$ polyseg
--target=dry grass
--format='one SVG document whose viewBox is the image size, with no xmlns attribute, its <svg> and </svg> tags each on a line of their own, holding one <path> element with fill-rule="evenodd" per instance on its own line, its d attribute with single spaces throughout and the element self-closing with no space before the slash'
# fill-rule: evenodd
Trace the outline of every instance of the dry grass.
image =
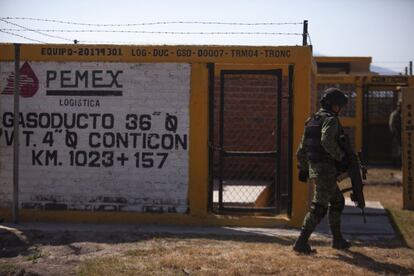
<svg viewBox="0 0 414 276">
<path fill-rule="evenodd" d="M 134 233 L 121 234 L 71 233 L 62 232 L 56 233 L 26 233 L 30 242 L 26 244 L 18 242 L 12 252 L 17 254 L 0 259 L 0 275 L 22 275 L 33 272 L 42 275 L 139 275 L 314 275 L 331 275 L 336 274 L 351 275 L 414 275 L 414 250 L 406 246 L 406 244 L 414 248 L 414 211 L 401 210 L 401 186 L 389 183 L 395 180 L 395 172 L 383 169 L 370 171 L 370 184 L 365 187 L 366 200 L 379 200 L 388 210 L 406 243 L 400 239 L 367 242 L 355 241 L 349 251 L 340 251 L 332 249 L 328 238 L 320 236 L 311 240 L 311 245 L 318 250 L 318 254 L 310 256 L 297 255 L 290 249 L 295 239 L 287 237 L 250 237 L 228 236 L 196 236 L 182 235 L 176 236 L 146 235 Z M 36 247 L 39 253 L 36 262 L 28 259 Z"/>
<path fill-rule="evenodd" d="M 380 201 L 388 211 L 401 234 L 400 239 L 367 243 L 357 242 L 349 251 L 339 251 L 331 249 L 329 245 L 329 240 L 322 238 L 312 241 L 318 250 L 318 254 L 313 256 L 299 256 L 293 253 L 291 249 L 293 239 L 287 238 L 268 238 L 264 239 L 252 238 L 240 240 L 235 239 L 171 238 L 159 238 L 146 243 L 137 243 L 135 249 L 131 249 L 124 254 L 122 258 L 112 258 L 87 261 L 80 270 L 81 275 L 123 274 L 127 275 L 131 274 L 148 275 L 146 274 L 165 275 L 268 275 L 281 274 L 294 275 L 315 274 L 322 275 L 343 274 L 347 275 L 414 274 L 414 251 L 407 246 L 414 248 L 414 211 L 402 210 L 402 188 L 399 184 L 401 172 L 390 169 L 371 169 L 368 178 L 368 184 L 365 188 L 366 200 L 375 201 Z M 342 185 L 349 185 L 349 182 Z"/>
<path fill-rule="evenodd" d="M 109 258 L 86 261 L 80 271 L 80 275 L 190 275 L 277 275 L 281 274 L 296 275 L 330 275 L 337 273 L 360 275 L 395 274 L 407 274 L 414 273 L 414 251 L 406 248 L 399 248 L 397 243 L 388 248 L 385 244 L 371 244 L 370 246 L 359 244 L 348 251 L 339 251 L 331 249 L 327 240 L 318 240 L 314 242 L 318 249 L 318 254 L 311 256 L 295 255 L 291 249 L 292 239 L 279 240 L 275 239 L 259 240 L 255 238 L 240 240 L 228 240 L 195 238 L 191 239 L 171 238 L 160 238 L 144 243 L 137 243 L 135 249 L 131 249 L 120 258 Z"/>
</svg>

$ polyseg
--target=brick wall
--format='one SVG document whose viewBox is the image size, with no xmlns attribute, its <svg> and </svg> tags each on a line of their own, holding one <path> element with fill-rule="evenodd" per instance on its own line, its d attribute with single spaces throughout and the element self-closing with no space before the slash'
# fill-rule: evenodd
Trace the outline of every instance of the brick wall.
<svg viewBox="0 0 414 276">
<path fill-rule="evenodd" d="M 288 81 L 286 77 L 282 81 L 282 91 L 278 91 L 277 84 L 278 80 L 277 76 L 251 74 L 253 75 L 225 75 L 224 92 L 224 137 L 223 144 L 226 151 L 272 151 L 277 150 L 278 138 L 282 144 L 279 152 L 281 156 L 280 173 L 283 190 L 287 191 L 287 164 L 288 158 L 287 154 L 288 122 Z M 257 180 L 271 180 L 275 178 L 276 162 L 275 158 L 237 157 L 228 157 L 224 159 L 223 173 L 224 179 Z M 219 146 L 220 128 L 220 78 L 216 77 L 215 110 L 214 145 Z M 281 116 L 278 118 L 277 99 L 281 92 L 282 96 Z M 218 175 L 219 153 L 215 151 L 215 175 Z M 281 136 L 277 137 L 277 128 L 278 120 L 281 120 Z"/>
</svg>

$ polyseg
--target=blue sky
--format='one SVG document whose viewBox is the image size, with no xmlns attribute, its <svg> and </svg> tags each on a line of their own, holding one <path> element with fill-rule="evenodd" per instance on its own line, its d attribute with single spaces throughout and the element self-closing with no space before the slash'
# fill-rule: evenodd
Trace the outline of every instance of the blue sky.
<svg viewBox="0 0 414 276">
<path fill-rule="evenodd" d="M 319 0 L 309 1 L 293 0 L 287 1 L 253 0 L 211 0 L 201 1 L 195 0 L 169 1 L 165 0 L 141 1 L 126 0 L 122 1 L 93 0 L 71 1 L 43 0 L 0 0 L 0 17 L 25 17 L 49 19 L 86 23 L 105 24 L 116 24 L 175 21 L 242 22 L 250 23 L 259 22 L 298 22 L 309 21 L 309 31 L 315 54 L 330 56 L 372 56 L 374 65 L 390 68 L 397 72 L 403 72 L 409 61 L 414 59 L 414 39 L 412 27 L 414 23 L 414 1 L 410 0 Z M 137 44 L 189 44 L 250 45 L 299 45 L 303 42 L 301 36 L 291 35 L 181 35 L 124 33 L 73 33 L 49 32 L 48 34 L 72 40 L 121 43 L 125 42 Z M 12 19 L 8 21 L 33 29 L 112 30 L 133 30 L 187 32 L 277 32 L 302 33 L 302 25 L 287 25 L 253 26 L 180 24 L 149 26 L 121 27 L 101 27 L 72 25 Z M 27 31 L 7 31 L 48 43 L 69 43 L 65 40 L 50 37 Z M 23 38 L 0 32 L 0 42 L 34 43 Z M 0 30 L 19 28 L 0 20 Z"/>
</svg>

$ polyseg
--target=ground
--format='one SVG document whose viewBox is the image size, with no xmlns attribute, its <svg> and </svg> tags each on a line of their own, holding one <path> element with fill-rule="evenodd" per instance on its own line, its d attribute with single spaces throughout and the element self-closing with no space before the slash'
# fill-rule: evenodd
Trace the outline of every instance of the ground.
<svg viewBox="0 0 414 276">
<path fill-rule="evenodd" d="M 366 200 L 379 200 L 386 207 L 397 231 L 397 238 L 391 240 L 363 241 L 354 241 L 351 250 L 340 251 L 330 248 L 330 240 L 324 236 L 312 237 L 312 244 L 318 251 L 317 255 L 307 256 L 297 255 L 290 249 L 295 237 L 261 237 L 202 235 L 180 235 L 138 234 L 132 231 L 119 233 L 115 232 L 102 232 L 98 233 L 91 231 L 74 232 L 68 231 L 21 231 L 2 228 L 0 234 L 0 275 L 161 275 L 208 275 L 212 274 L 245 275 L 283 274 L 292 275 L 306 274 L 331 275 L 335 273 L 362 275 L 393 274 L 414 275 L 414 211 L 402 210 L 401 172 L 389 169 L 372 169 L 369 173 L 368 185 L 365 189 Z"/>
</svg>

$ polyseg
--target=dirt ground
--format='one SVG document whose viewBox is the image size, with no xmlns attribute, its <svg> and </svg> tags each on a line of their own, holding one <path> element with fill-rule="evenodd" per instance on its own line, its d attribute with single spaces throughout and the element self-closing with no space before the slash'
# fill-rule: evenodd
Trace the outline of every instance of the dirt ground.
<svg viewBox="0 0 414 276">
<path fill-rule="evenodd" d="M 311 243 L 318 251 L 317 255 L 303 256 L 294 254 L 290 247 L 294 240 L 290 237 L 252 237 L 222 236 L 138 234 L 133 232 L 123 233 L 98 233 L 91 231 L 80 232 L 58 231 L 53 232 L 37 231 L 21 231 L 9 229 L 0 229 L 0 275 L 208 275 L 224 274 L 235 275 L 300 275 L 307 274 L 330 275 L 337 273 L 360 275 L 376 275 L 380 274 L 393 275 L 414 275 L 414 251 L 410 239 L 405 240 L 403 231 L 397 232 L 402 235 L 393 240 L 371 241 L 354 241 L 350 250 L 340 251 L 330 248 L 330 240 L 326 237 L 313 238 Z M 379 200 L 388 208 L 397 210 L 401 209 L 401 173 L 395 170 L 383 169 L 371 169 L 365 192 L 367 200 Z M 409 217 L 408 225 L 414 225 L 414 211 L 407 211 L 409 215 L 401 214 L 404 218 Z"/>
</svg>

